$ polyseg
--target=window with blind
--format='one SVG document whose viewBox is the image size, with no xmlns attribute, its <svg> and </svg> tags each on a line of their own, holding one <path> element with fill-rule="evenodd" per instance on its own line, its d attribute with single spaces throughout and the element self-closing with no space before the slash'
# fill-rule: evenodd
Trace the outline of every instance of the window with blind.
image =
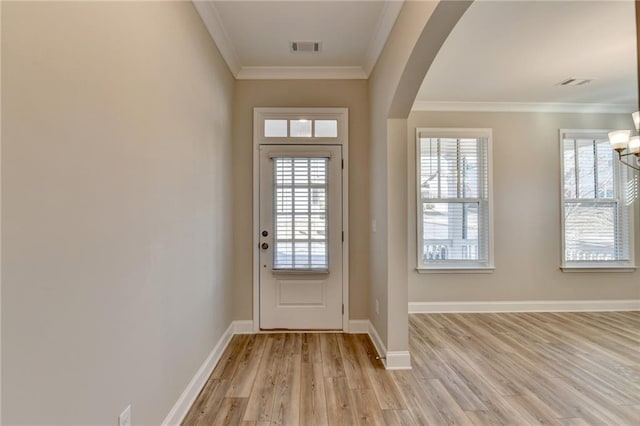
<svg viewBox="0 0 640 426">
<path fill-rule="evenodd" d="M 417 140 L 418 269 L 492 269 L 492 260 L 490 181 L 490 129 L 418 129 Z"/>
<path fill-rule="evenodd" d="M 328 158 L 274 157 L 274 228 L 275 232 L 274 239 L 275 245 L 274 270 L 301 270 L 324 271 L 328 270 L 328 242 L 327 238 L 328 216 L 327 204 L 328 186 Z"/>
<path fill-rule="evenodd" d="M 633 266 L 632 220 L 633 214 L 632 205 L 636 195 L 636 182 L 630 170 L 620 165 L 610 145 L 606 131 L 599 132 L 589 131 L 561 131 L 562 155 L 562 183 L 563 205 L 562 220 L 563 242 L 563 267 L 618 267 Z"/>
</svg>

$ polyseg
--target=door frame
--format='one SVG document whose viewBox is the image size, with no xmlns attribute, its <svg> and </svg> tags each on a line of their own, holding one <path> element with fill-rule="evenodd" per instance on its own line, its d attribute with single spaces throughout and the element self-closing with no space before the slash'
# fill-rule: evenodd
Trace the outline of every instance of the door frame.
<svg viewBox="0 0 640 426">
<path fill-rule="evenodd" d="M 259 265 L 260 221 L 260 175 L 259 171 L 260 161 L 259 145 L 310 145 L 314 146 L 329 145 L 338 145 L 342 147 L 342 230 L 344 236 L 342 246 L 342 298 L 343 302 L 342 323 L 342 331 L 349 332 L 349 261 L 348 168 L 348 108 L 285 108 L 257 107 L 253 109 L 254 118 L 253 123 L 253 206 L 252 210 L 253 224 L 253 248 L 252 253 L 253 287 L 253 332 L 260 332 L 260 269 Z M 265 138 L 263 120 L 272 118 L 289 119 L 336 119 L 338 123 L 338 134 L 336 138 L 288 138 Z"/>
</svg>

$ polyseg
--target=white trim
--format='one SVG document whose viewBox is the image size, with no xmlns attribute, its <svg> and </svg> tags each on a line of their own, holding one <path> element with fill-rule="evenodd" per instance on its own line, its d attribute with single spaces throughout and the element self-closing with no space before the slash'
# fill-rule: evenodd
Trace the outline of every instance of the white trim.
<svg viewBox="0 0 640 426">
<path fill-rule="evenodd" d="M 259 189 L 260 179 L 260 170 L 259 166 L 260 162 L 260 156 L 259 145 L 257 141 L 258 135 L 256 135 L 256 130 L 259 126 L 259 118 L 254 107 L 253 134 L 253 198 L 252 202 L 253 234 L 253 263 L 252 267 L 253 295 L 253 332 L 260 332 L 259 320 L 260 316 L 259 306 L 260 304 L 259 293 L 260 295 L 259 282 L 260 269 L 259 266 L 259 255 L 258 246 L 260 243 L 260 238 L 259 233 L 260 229 L 260 214 L 259 205 L 260 193 Z"/>
<path fill-rule="evenodd" d="M 388 351 L 386 355 L 386 359 L 385 368 L 388 370 L 407 370 L 411 369 L 410 355 L 409 351 Z"/>
<path fill-rule="evenodd" d="M 342 212 L 343 242 L 342 247 L 343 255 L 342 259 L 343 263 L 342 268 L 343 275 L 342 279 L 343 285 L 343 331 L 349 332 L 350 305 L 349 290 L 350 286 L 349 281 L 349 272 L 350 264 L 349 249 L 350 245 L 349 228 L 349 148 L 348 140 L 349 126 L 349 116 L 348 109 L 345 108 L 343 120 L 339 121 L 339 126 L 338 135 L 341 131 L 344 135 L 342 139 L 343 144 L 342 155 L 343 166 L 342 171 Z"/>
<path fill-rule="evenodd" d="M 362 67 L 356 66 L 317 66 L 313 67 L 309 66 L 242 66 L 234 76 L 239 80 L 261 80 L 294 79 L 367 79 L 368 75 Z"/>
<path fill-rule="evenodd" d="M 385 358 L 387 350 L 375 327 L 371 321 L 369 321 L 368 334 L 376 350 L 378 355 L 386 368 L 386 362 Z"/>
<path fill-rule="evenodd" d="M 234 334 L 235 327 L 233 321 L 220 338 L 214 348 L 197 371 L 180 396 L 162 423 L 163 426 L 169 426 L 180 425 L 195 401 L 208 379 L 229 343 Z"/>
<path fill-rule="evenodd" d="M 496 268 L 494 267 L 456 267 L 440 268 L 436 267 L 432 268 L 421 267 L 417 267 L 416 270 L 419 274 L 457 274 L 461 273 L 468 274 L 472 274 L 476 273 L 481 274 L 489 274 L 494 272 Z"/>
<path fill-rule="evenodd" d="M 493 312 L 497 313 L 502 312 L 566 312 L 631 311 L 640 310 L 640 299 L 634 300 L 585 300 L 581 301 L 575 300 L 535 301 L 494 301 L 472 302 L 409 302 L 408 307 L 410 314 L 417 313 L 472 313 Z"/>
<path fill-rule="evenodd" d="M 364 59 L 363 68 L 368 78 L 377 62 L 386 42 L 403 6 L 404 0 L 399 0 L 395 1 L 386 1 L 384 5 L 375 29 L 371 37 Z"/>
<path fill-rule="evenodd" d="M 193 0 L 192 2 L 196 10 L 200 16 L 214 42 L 228 66 L 232 74 L 236 77 L 240 70 L 240 64 L 239 59 L 232 42 L 222 22 L 222 20 L 213 2 L 211 1 L 201 1 Z"/>
<path fill-rule="evenodd" d="M 260 300 L 259 280 L 260 272 L 259 264 L 260 222 L 259 199 L 259 167 L 260 159 L 259 152 L 260 145 L 271 144 L 285 144 L 289 143 L 300 145 L 341 145 L 343 165 L 342 174 L 342 229 L 344 236 L 342 247 L 343 258 L 342 273 L 343 301 L 342 324 L 342 330 L 348 333 L 349 327 L 349 195 L 349 116 L 348 108 L 328 108 L 320 107 L 308 108 L 286 107 L 254 107 L 253 132 L 253 260 L 253 332 L 260 332 L 260 314 L 259 310 Z M 338 120 L 338 138 L 265 138 L 262 123 L 265 118 L 281 118 L 294 119 L 298 118 L 317 119 L 330 118 Z"/>
<path fill-rule="evenodd" d="M 374 325 L 369 321 L 368 332 L 369 336 L 386 370 L 400 370 L 411 369 L 410 353 L 407 351 L 387 351 L 387 350 Z"/>
<path fill-rule="evenodd" d="M 589 272 L 587 273 L 600 272 L 627 273 L 636 271 L 637 267 L 633 266 L 620 266 L 590 265 L 592 266 L 587 265 L 585 266 L 561 266 L 560 268 L 563 272 L 576 273 L 582 273 Z"/>
<path fill-rule="evenodd" d="M 627 104 L 565 103 L 536 103 L 514 102 L 447 102 L 415 101 L 411 111 L 435 111 L 468 112 L 546 112 L 569 113 L 631 113 L 637 110 L 637 105 Z"/>
<path fill-rule="evenodd" d="M 369 320 L 349 320 L 349 327 L 347 332 L 351 334 L 368 334 L 369 332 L 369 324 L 370 324 Z"/>
<path fill-rule="evenodd" d="M 252 320 L 237 320 L 233 322 L 234 332 L 234 334 L 253 334 L 254 332 L 254 321 Z"/>
</svg>

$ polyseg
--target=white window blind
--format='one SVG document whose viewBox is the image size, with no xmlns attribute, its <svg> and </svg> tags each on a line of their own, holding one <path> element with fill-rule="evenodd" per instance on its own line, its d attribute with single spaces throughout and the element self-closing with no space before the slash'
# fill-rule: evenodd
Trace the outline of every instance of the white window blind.
<svg viewBox="0 0 640 426">
<path fill-rule="evenodd" d="M 632 264 L 632 237 L 631 233 L 632 205 L 636 193 L 635 182 L 629 169 L 620 165 L 610 145 L 606 134 L 571 132 L 564 132 L 562 137 L 563 191 L 563 215 L 562 220 L 564 237 L 563 254 L 563 265 L 568 266 L 600 265 L 605 266 L 628 265 Z"/>
<path fill-rule="evenodd" d="M 328 270 L 328 241 L 327 237 L 328 223 L 327 197 L 328 193 L 328 158 L 312 157 L 308 158 L 290 157 L 274 158 L 274 231 L 275 252 L 273 268 L 277 270 L 310 270 L 319 271 Z"/>
<path fill-rule="evenodd" d="M 418 138 L 419 149 L 418 190 L 419 267 L 487 267 L 491 265 L 490 248 L 489 155 L 487 137 L 456 137 L 455 128 L 449 132 L 452 137 L 434 137 L 429 133 L 419 133 Z"/>
</svg>

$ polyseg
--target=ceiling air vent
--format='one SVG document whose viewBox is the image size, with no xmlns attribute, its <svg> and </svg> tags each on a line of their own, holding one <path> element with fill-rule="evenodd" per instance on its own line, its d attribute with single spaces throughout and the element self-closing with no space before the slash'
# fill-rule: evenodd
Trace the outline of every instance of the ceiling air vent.
<svg viewBox="0 0 640 426">
<path fill-rule="evenodd" d="M 590 83 L 594 79 L 589 79 L 575 78 L 571 77 L 564 80 L 556 84 L 556 85 L 565 86 L 578 86 Z"/>
<path fill-rule="evenodd" d="M 321 42 L 317 41 L 294 41 L 290 42 L 290 51 L 296 53 L 319 53 L 321 49 Z"/>
</svg>

